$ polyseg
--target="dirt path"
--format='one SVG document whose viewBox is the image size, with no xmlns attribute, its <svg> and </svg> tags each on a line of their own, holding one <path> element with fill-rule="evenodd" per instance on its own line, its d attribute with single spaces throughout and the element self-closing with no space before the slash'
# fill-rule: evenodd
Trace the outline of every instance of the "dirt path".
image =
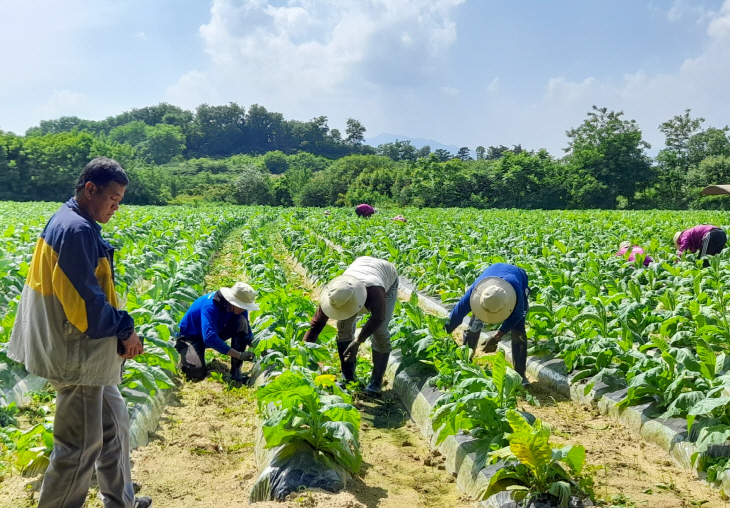
<svg viewBox="0 0 730 508">
<path fill-rule="evenodd" d="M 258 470 L 253 454 L 255 407 L 253 391 L 247 387 L 230 387 L 209 377 L 200 383 L 184 383 L 163 416 L 158 430 L 149 445 L 133 452 L 135 480 L 142 484 L 141 494 L 153 496 L 155 508 L 233 508 L 248 502 L 248 496 L 258 476 Z M 446 472 L 442 464 L 444 458 L 431 456 L 426 443 L 400 403 L 387 393 L 381 400 L 369 399 L 356 400 L 356 405 L 362 414 L 361 445 L 364 467 L 348 491 L 335 495 L 323 492 L 308 492 L 295 495 L 286 503 L 271 503 L 275 507 L 385 508 L 416 507 L 473 507 L 475 502 L 464 497 L 457 488 L 452 475 Z M 235 230 L 221 248 L 205 284 L 210 290 L 245 278 L 237 266 L 238 236 Z M 227 378 L 228 364 L 224 359 L 216 359 L 210 368 Z M 283 263 L 289 278 L 304 288 L 305 282 L 301 274 L 296 274 L 290 264 Z M 263 508 L 270 503 L 256 503 Z"/>
<path fill-rule="evenodd" d="M 595 476 L 595 491 L 608 505 L 618 508 L 690 508 L 694 507 L 715 508 L 726 508 L 728 504 L 721 492 L 680 467 L 658 446 L 647 443 L 617 422 L 590 406 L 577 406 L 568 399 L 541 386 L 534 382 L 528 390 L 540 403 L 539 407 L 521 403 L 519 408 L 531 413 L 550 425 L 552 429 L 551 441 L 557 445 L 575 444 L 585 446 L 587 471 L 592 471 Z M 486 367 L 494 355 L 477 355 L 476 362 Z"/>
</svg>

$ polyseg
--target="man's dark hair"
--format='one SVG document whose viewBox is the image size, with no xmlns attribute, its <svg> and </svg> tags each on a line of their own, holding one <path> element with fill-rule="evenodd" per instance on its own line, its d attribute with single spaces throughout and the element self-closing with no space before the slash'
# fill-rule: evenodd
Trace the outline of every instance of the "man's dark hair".
<svg viewBox="0 0 730 508">
<path fill-rule="evenodd" d="M 116 161 L 112 159 L 103 157 L 98 157 L 89 162 L 83 170 L 77 181 L 75 189 L 77 192 L 84 188 L 86 182 L 91 182 L 100 188 L 106 188 L 112 181 L 126 187 L 129 183 L 128 176 L 120 164 Z"/>
</svg>

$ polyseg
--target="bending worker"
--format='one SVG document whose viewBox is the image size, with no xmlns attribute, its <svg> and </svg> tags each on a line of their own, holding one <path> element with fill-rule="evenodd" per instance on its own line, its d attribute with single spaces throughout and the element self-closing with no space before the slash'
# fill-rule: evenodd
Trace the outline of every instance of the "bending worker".
<svg viewBox="0 0 730 508">
<path fill-rule="evenodd" d="M 511 343 L 514 369 L 522 378 L 522 385 L 530 384 L 525 375 L 527 355 L 527 340 L 525 326 L 525 320 L 528 309 L 529 290 L 527 273 L 521 268 L 507 263 L 497 263 L 491 265 L 481 274 L 454 308 L 445 327 L 447 332 L 452 333 L 471 310 L 472 316 L 468 331 L 465 335 L 465 343 L 475 350 L 483 322 L 502 325 L 489 342 L 498 341 L 511 331 Z"/>
<path fill-rule="evenodd" d="M 361 204 L 355 207 L 355 212 L 358 217 L 368 218 L 378 212 L 377 210 L 369 204 Z"/>
<path fill-rule="evenodd" d="M 723 229 L 713 225 L 703 224 L 681 231 L 676 232 L 674 236 L 674 244 L 680 254 L 685 251 L 693 253 L 699 252 L 699 258 L 720 253 L 724 248 L 728 239 Z M 709 262 L 705 259 L 704 266 L 709 266 Z"/>
<path fill-rule="evenodd" d="M 382 381 L 387 365 L 391 349 L 390 335 L 388 327 L 393 315 L 398 289 L 398 275 L 395 266 L 389 262 L 369 256 L 358 257 L 340 276 L 330 281 L 323 289 L 320 296 L 320 304 L 311 322 L 311 326 L 304 336 L 305 342 L 316 342 L 329 317 L 337 321 L 337 345 L 343 377 L 348 382 L 354 381 L 358 348 L 366 339 L 372 336 L 372 347 L 373 369 L 370 382 L 364 390 L 371 394 L 380 394 L 382 390 Z M 365 308 L 371 315 L 355 340 L 355 334 L 358 315 Z"/>
<path fill-rule="evenodd" d="M 231 357 L 230 375 L 232 380 L 242 382 L 244 378 L 241 373 L 242 360 L 251 361 L 255 358 L 252 352 L 245 350 L 253 341 L 253 333 L 250 326 L 248 311 L 260 310 L 254 300 L 258 293 L 248 284 L 238 281 L 232 288 L 224 287 L 219 290 L 202 296 L 195 300 L 183 317 L 179 326 L 179 335 L 175 346 L 181 357 L 181 370 L 190 379 L 203 379 L 207 372 L 205 357 L 205 348 L 212 348 L 220 353 Z M 224 341 L 231 339 L 231 347 Z"/>
</svg>

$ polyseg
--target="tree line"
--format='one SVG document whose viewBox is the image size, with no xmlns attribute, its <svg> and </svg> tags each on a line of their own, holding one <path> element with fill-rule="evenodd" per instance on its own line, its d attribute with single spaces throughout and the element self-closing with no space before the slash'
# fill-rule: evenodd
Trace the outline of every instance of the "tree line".
<svg viewBox="0 0 730 508">
<path fill-rule="evenodd" d="M 89 159 L 99 155 L 115 158 L 129 171 L 132 180 L 124 202 L 139 204 L 160 204 L 212 201 L 289 206 L 348 206 L 362 202 L 425 207 L 531 208 L 625 208 L 729 208 L 729 199 L 701 195 L 700 190 L 708 184 L 730 183 L 730 147 L 729 128 L 704 127 L 704 118 L 692 118 L 690 109 L 659 125 L 666 145 L 653 159 L 646 153 L 650 148 L 635 120 L 626 120 L 623 113 L 594 106 L 580 126 L 567 130 L 567 145 L 561 158 L 543 150 L 527 150 L 520 145 L 477 147 L 474 160 L 467 146 L 455 153 L 414 147 L 409 141 L 397 141 L 373 147 L 364 144 L 365 127 L 357 120 L 349 117 L 345 134 L 328 127 L 326 116 L 304 122 L 289 120 L 256 104 L 246 109 L 234 103 L 224 106 L 201 105 L 193 112 L 167 104 L 132 110 L 99 122 L 70 117 L 44 121 L 20 135 L 0 131 L 0 199 L 61 201 L 70 197 L 75 179 Z"/>
</svg>

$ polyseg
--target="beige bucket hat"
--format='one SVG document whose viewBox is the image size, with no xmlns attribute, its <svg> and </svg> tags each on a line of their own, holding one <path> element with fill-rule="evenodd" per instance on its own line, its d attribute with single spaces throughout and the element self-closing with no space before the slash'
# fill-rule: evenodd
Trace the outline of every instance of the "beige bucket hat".
<svg viewBox="0 0 730 508">
<path fill-rule="evenodd" d="M 246 310 L 255 311 L 261 309 L 254 301 L 258 293 L 248 284 L 243 282 L 237 282 L 231 287 L 224 287 L 220 289 L 221 293 L 228 302 L 235 306 Z"/>
<path fill-rule="evenodd" d="M 470 299 L 470 304 L 473 314 L 480 320 L 484 322 L 493 324 L 502 322 L 510 316 L 514 309 L 516 304 L 516 292 L 510 283 L 503 279 L 498 277 L 487 277 L 479 282 L 472 291 Z"/>
<path fill-rule="evenodd" d="M 364 306 L 367 296 L 366 288 L 363 282 L 353 276 L 347 275 L 341 275 L 330 281 L 323 289 L 320 295 L 319 303 L 325 314 L 329 317 L 336 320 L 342 320 L 350 318 L 357 314 Z"/>
<path fill-rule="evenodd" d="M 682 234 L 682 231 L 678 231 L 674 234 L 673 241 L 674 245 L 678 250 L 679 248 L 679 240 Z"/>
</svg>

